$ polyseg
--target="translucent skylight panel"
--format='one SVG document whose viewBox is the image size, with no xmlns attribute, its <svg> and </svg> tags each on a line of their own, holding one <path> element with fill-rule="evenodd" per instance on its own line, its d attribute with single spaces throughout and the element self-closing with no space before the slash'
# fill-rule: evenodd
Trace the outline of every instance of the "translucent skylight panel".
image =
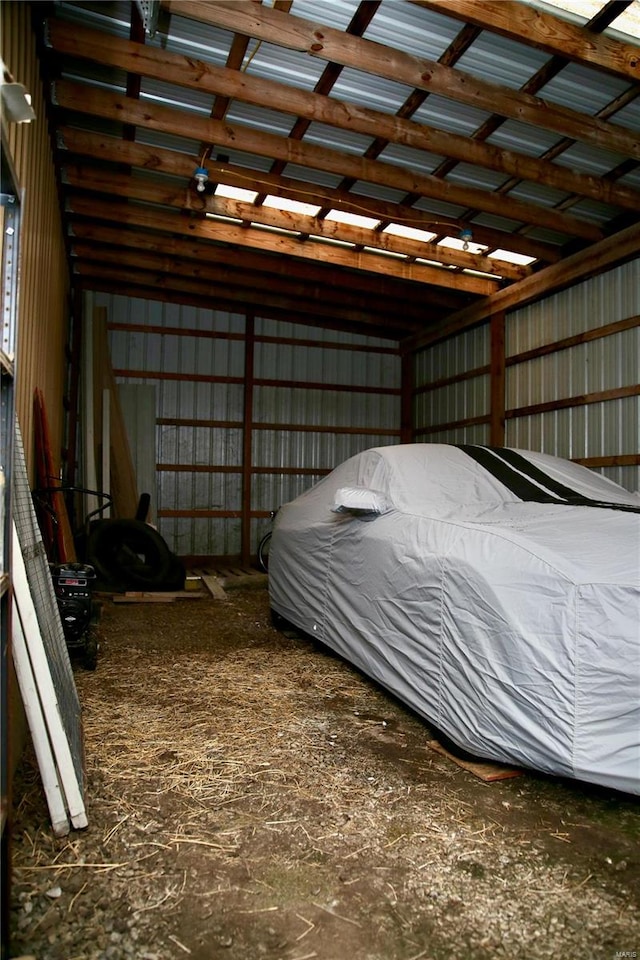
<svg viewBox="0 0 640 960">
<path fill-rule="evenodd" d="M 378 225 L 379 219 L 370 218 L 362 215 L 355 214 L 348 212 L 334 209 L 330 211 L 326 218 L 327 220 L 367 229 L 372 229 Z"/>
<path fill-rule="evenodd" d="M 622 39 L 629 37 L 640 42 L 640 4 L 637 2 L 631 5 L 614 20 L 606 32 L 611 34 L 618 33 L 623 34 Z"/>
<path fill-rule="evenodd" d="M 605 0 L 526 0 L 530 5 L 577 24 L 583 26 L 603 9 L 606 5 Z M 636 0 L 618 15 L 605 30 L 604 33 L 622 41 L 640 40 L 640 3 Z"/>
<path fill-rule="evenodd" d="M 475 242 L 471 239 L 463 239 L 457 236 L 453 236 L 447 235 L 440 240 L 437 245 L 459 251 L 462 251 L 477 255 L 482 253 L 487 250 L 486 246 Z"/>
<path fill-rule="evenodd" d="M 216 185 L 215 195 L 243 202 L 253 203 L 256 199 L 257 193 L 254 191 L 246 190 L 222 183 Z"/>
<path fill-rule="evenodd" d="M 582 26 L 599 12 L 605 4 L 603 0 L 526 0 L 532 6 Z"/>
<path fill-rule="evenodd" d="M 418 241 L 429 242 L 435 238 L 437 234 L 416 228 L 394 222 L 385 227 L 383 232 Z"/>
<path fill-rule="evenodd" d="M 315 205 L 292 200 L 285 197 L 279 197 L 270 195 L 265 198 L 263 206 L 273 208 L 301 215 L 315 217 L 321 209 L 320 205 Z"/>
<path fill-rule="evenodd" d="M 487 255 L 491 258 L 508 262 L 518 265 L 528 265 L 534 262 L 536 258 L 516 253 L 512 251 L 504 249 L 498 249 Z"/>
</svg>

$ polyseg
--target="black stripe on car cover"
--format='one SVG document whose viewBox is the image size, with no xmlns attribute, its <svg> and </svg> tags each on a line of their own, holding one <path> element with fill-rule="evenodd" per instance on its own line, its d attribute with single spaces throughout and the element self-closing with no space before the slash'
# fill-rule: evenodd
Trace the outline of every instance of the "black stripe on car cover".
<svg viewBox="0 0 640 960">
<path fill-rule="evenodd" d="M 611 509 L 625 512 L 640 513 L 640 508 L 629 504 L 593 500 L 580 494 L 551 477 L 520 454 L 510 449 L 461 444 L 457 447 L 477 462 L 523 501 L 595 507 L 603 509 Z"/>
</svg>

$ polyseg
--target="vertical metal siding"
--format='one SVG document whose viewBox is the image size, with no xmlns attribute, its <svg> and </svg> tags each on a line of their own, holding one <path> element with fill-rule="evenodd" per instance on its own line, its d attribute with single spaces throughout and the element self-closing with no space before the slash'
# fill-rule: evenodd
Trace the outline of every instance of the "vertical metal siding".
<svg viewBox="0 0 640 960">
<path fill-rule="evenodd" d="M 640 328 L 636 327 L 510 367 L 507 371 L 507 408 L 514 408 L 637 385 L 639 380 Z M 506 349 L 508 357 L 640 314 L 640 258 L 508 315 L 506 327 Z M 639 452 L 640 415 L 638 397 L 631 397 L 573 406 L 552 412 L 507 419 L 505 443 L 512 446 L 530 447 L 570 458 L 609 456 Z M 638 467 L 606 467 L 601 472 L 632 490 L 640 488 Z"/>
<path fill-rule="evenodd" d="M 490 400 L 490 380 L 486 373 L 478 376 L 442 386 L 416 395 L 414 403 L 414 426 L 416 430 L 444 425 L 441 431 L 433 432 L 417 437 L 430 442 L 473 443 L 488 443 L 489 424 L 444 427 L 452 422 L 488 415 Z M 448 379 L 485 366 L 490 362 L 490 330 L 488 324 L 462 333 L 421 352 L 416 356 L 415 384 L 417 388 Z"/>
<path fill-rule="evenodd" d="M 367 447 L 397 442 L 399 434 L 401 358 L 387 340 L 257 318 L 255 322 L 253 406 L 251 512 L 267 512 L 296 497 L 341 461 Z M 245 339 L 208 338 L 189 334 L 189 330 L 245 335 L 244 318 L 238 315 L 96 293 L 96 305 L 107 307 L 109 322 L 127 328 L 110 330 L 111 360 L 122 382 L 152 383 L 156 386 L 157 418 L 181 421 L 225 421 L 225 425 L 157 424 L 156 453 L 159 465 L 182 465 L 182 470 L 158 470 L 158 511 L 220 511 L 241 513 L 243 488 Z M 241 549 L 241 521 L 239 517 L 164 517 L 157 520 L 161 534 L 179 555 L 238 555 Z M 254 517 L 251 522 L 252 547 L 269 525 L 269 519 Z M 199 376 L 234 378 L 238 383 L 212 382 L 192 379 Z M 230 468 L 232 472 L 189 471 L 188 466 Z M 281 381 L 281 385 L 260 384 L 259 380 Z M 165 328 L 164 334 L 154 329 L 138 330 L 134 327 Z M 145 373 L 141 378 L 126 374 Z"/>
</svg>

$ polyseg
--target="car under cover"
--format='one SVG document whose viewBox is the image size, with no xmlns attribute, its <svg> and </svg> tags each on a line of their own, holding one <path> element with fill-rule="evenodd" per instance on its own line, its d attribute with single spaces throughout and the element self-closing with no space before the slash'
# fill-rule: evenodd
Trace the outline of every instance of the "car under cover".
<svg viewBox="0 0 640 960">
<path fill-rule="evenodd" d="M 584 467 L 539 452 L 419 442 L 374 448 L 355 455 L 281 510 L 276 517 L 269 562 L 270 601 L 273 612 L 332 649 L 399 698 L 462 749 L 475 756 L 595 783 L 627 792 L 640 793 L 640 497 Z"/>
</svg>

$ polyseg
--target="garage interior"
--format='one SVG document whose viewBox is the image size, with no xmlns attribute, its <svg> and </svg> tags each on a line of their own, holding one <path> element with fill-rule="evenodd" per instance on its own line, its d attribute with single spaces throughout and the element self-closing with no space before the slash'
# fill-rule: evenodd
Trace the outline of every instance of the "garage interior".
<svg viewBox="0 0 640 960">
<path fill-rule="evenodd" d="M 11 664 L 13 423 L 19 422 L 30 489 L 38 488 L 36 393 L 47 408 L 52 477 L 63 486 L 110 494 L 112 517 L 134 517 L 142 493 L 150 495 L 147 518 L 187 568 L 254 567 L 258 542 L 269 528 L 271 511 L 297 496 L 345 459 L 367 447 L 416 442 L 487 444 L 545 451 L 582 463 L 633 491 L 640 489 L 639 357 L 640 283 L 640 6 L 636 0 L 530 3 L 495 0 L 228 0 L 153 2 L 61 2 L 2 4 L 2 108 L 3 328 L 2 359 L 2 810 L 3 864 L 10 860 L 13 780 L 28 734 Z M 359 946 L 356 926 L 342 922 L 352 935 L 339 950 L 290 937 L 295 950 L 261 940 L 268 957 L 374 958 L 376 945 Z M 467 938 L 457 955 L 449 940 L 432 949 L 414 925 L 412 937 L 381 957 L 496 956 L 496 946 Z M 249 945 L 220 932 L 216 946 L 187 947 L 194 956 L 249 957 Z M 113 662 L 126 669 L 117 638 L 129 619 L 153 616 L 142 606 L 111 611 Z M 68 495 L 65 503 L 74 532 L 96 505 L 96 495 Z M 627 949 L 622 932 L 637 929 L 626 913 L 606 949 Z M 584 801 L 595 818 L 614 801 L 597 796 Z M 83 692 L 109 671 L 107 659 L 91 678 L 79 676 Z M 630 803 L 621 816 L 629 840 L 633 811 Z M 160 957 L 186 953 L 170 940 Z M 3 898 L 3 939 L 12 905 Z"/>
</svg>

